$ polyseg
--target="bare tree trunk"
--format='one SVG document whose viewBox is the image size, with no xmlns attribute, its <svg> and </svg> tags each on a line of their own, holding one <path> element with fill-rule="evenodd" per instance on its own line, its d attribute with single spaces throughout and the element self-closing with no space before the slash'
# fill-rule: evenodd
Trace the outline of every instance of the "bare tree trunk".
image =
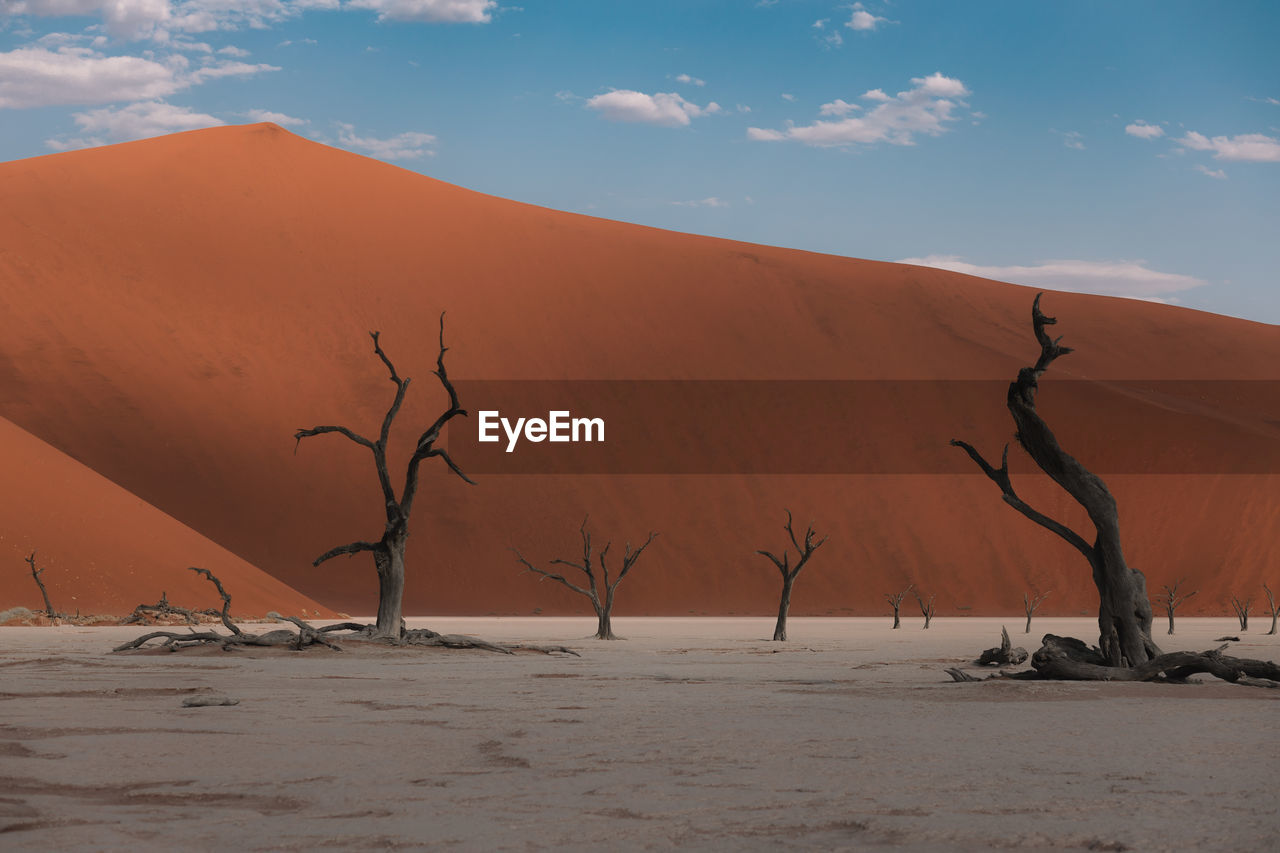
<svg viewBox="0 0 1280 853">
<path fill-rule="evenodd" d="M 900 608 L 898 605 L 894 605 L 893 610 L 894 619 L 892 629 L 900 629 Z"/>
<path fill-rule="evenodd" d="M 595 639 L 612 640 L 618 639 L 611 628 L 611 618 L 614 601 L 614 589 L 607 589 L 604 604 L 600 603 L 597 597 L 592 599 L 598 619 L 598 627 Z"/>
<path fill-rule="evenodd" d="M 374 637 L 399 640 L 403 632 L 403 618 L 402 605 L 405 582 L 405 554 L 407 530 L 395 535 L 390 535 L 381 542 L 373 552 L 379 585 L 379 600 Z"/>
<path fill-rule="evenodd" d="M 1249 596 L 1243 600 L 1236 597 L 1231 598 L 1231 603 L 1239 622 L 1241 631 L 1247 631 L 1249 614 L 1253 596 Z"/>
<path fill-rule="evenodd" d="M 1280 615 L 1280 610 L 1278 610 L 1274 595 L 1267 584 L 1263 583 L 1263 588 L 1268 600 L 1268 607 L 1272 620 L 1270 629 L 1266 635 L 1277 635 L 1277 622 Z"/>
<path fill-rule="evenodd" d="M 795 577 L 791 575 L 784 580 L 777 619 L 772 640 L 777 641 L 787 641 L 786 624 Z"/>
</svg>

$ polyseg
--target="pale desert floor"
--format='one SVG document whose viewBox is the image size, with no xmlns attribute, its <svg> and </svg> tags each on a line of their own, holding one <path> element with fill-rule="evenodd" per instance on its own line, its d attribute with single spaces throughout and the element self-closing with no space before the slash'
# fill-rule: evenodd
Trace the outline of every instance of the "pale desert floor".
<svg viewBox="0 0 1280 853">
<path fill-rule="evenodd" d="M 144 632 L 136 628 L 0 628 L 0 849 L 44 850 L 570 849 L 903 849 L 1276 850 L 1280 692 L 1207 681 L 1187 686 L 1000 682 L 955 685 L 942 671 L 996 643 L 1002 622 L 1029 651 L 1046 631 L 1096 639 L 1096 626 L 1088 619 L 1037 619 L 1028 638 L 1019 619 L 937 619 L 927 632 L 916 617 L 891 632 L 888 619 L 791 619 L 789 643 L 768 643 L 772 619 L 615 619 L 622 642 L 592 641 L 593 619 L 441 618 L 414 622 L 497 640 L 569 643 L 582 658 L 458 651 L 382 649 L 111 655 L 111 646 Z M 1216 636 L 1238 635 L 1232 654 L 1277 659 L 1280 638 L 1263 636 L 1268 620 L 1241 634 L 1229 619 L 1184 619 L 1175 638 L 1157 635 L 1166 650 L 1213 648 Z M 236 706 L 182 708 L 184 697 L 208 693 L 238 698 Z"/>
</svg>

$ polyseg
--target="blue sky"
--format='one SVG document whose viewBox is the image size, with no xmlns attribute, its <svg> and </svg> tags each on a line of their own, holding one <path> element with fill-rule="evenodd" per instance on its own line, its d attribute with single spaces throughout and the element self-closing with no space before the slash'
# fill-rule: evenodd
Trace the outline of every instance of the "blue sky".
<svg viewBox="0 0 1280 853">
<path fill-rule="evenodd" d="M 297 133 L 484 192 L 565 210 L 690 232 L 867 258 L 927 263 L 1036 286 L 1146 298 L 1273 323 L 1280 315 L 1280 2 L 831 2 L 827 0 L 523 0 L 519 6 L 484 0 L 0 0 L 0 159 L 7 160 L 199 127 L 273 119 Z"/>
</svg>

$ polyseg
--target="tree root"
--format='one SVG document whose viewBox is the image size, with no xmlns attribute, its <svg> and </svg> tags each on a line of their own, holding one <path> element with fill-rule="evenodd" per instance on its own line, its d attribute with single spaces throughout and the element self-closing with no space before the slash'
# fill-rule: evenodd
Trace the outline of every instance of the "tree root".
<svg viewBox="0 0 1280 853">
<path fill-rule="evenodd" d="M 1136 682 L 1185 683 L 1191 675 L 1204 673 L 1232 683 L 1271 688 L 1280 687 L 1280 665 L 1270 661 L 1238 658 L 1222 654 L 1227 645 L 1204 652 L 1176 652 L 1166 653 L 1131 667 L 1110 666 L 1098 648 L 1088 646 L 1078 639 L 1047 634 L 1042 641 L 1042 646 L 1032 657 L 1032 670 L 1015 673 L 999 673 L 988 677 L 1024 680 L 1117 681 Z M 957 683 L 981 680 L 957 668 L 945 670 Z"/>
<path fill-rule="evenodd" d="M 982 652 L 980 657 L 974 662 L 978 665 L 997 665 L 1001 666 L 1010 665 L 1016 666 L 1026 661 L 1028 654 L 1024 647 L 1013 648 L 1006 628 L 1002 627 L 1002 640 L 1000 646 L 988 649 Z"/>
</svg>

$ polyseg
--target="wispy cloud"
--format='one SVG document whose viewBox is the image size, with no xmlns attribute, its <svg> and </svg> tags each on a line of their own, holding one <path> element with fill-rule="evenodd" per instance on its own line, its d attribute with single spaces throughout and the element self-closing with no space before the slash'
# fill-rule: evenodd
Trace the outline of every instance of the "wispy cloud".
<svg viewBox="0 0 1280 853">
<path fill-rule="evenodd" d="M 1193 168 L 1201 173 L 1209 177 L 1221 180 L 1227 180 L 1227 175 L 1222 169 L 1213 170 L 1202 164 L 1198 164 Z"/>
<path fill-rule="evenodd" d="M 1261 134 L 1245 134 L 1233 136 L 1217 136 L 1210 138 L 1192 130 L 1176 141 L 1187 149 L 1202 151 L 1213 151 L 1215 159 L 1234 161 L 1261 162 L 1280 162 L 1280 140 Z"/>
<path fill-rule="evenodd" d="M 1077 131 L 1065 131 L 1065 132 L 1053 130 L 1052 132 L 1062 136 L 1064 146 L 1075 150 L 1084 150 L 1086 147 L 1083 141 L 1083 134 Z"/>
<path fill-rule="evenodd" d="M 285 127 L 292 126 L 301 126 L 309 123 L 307 119 L 297 118 L 283 113 L 259 109 L 250 109 L 243 114 L 254 121 L 261 122 L 271 122 Z"/>
<path fill-rule="evenodd" d="M 671 205 L 685 207 L 696 207 L 719 208 L 729 207 L 730 203 L 717 197 L 710 197 L 699 200 L 681 201 L 671 202 Z"/>
<path fill-rule="evenodd" d="M 435 135 L 419 132 L 404 132 L 388 138 L 380 138 L 357 135 L 353 125 L 345 123 L 338 123 L 339 132 L 338 141 L 341 146 L 351 150 L 367 154 L 378 159 L 391 160 L 416 159 L 436 154 L 433 148 L 437 140 Z"/>
<path fill-rule="evenodd" d="M 460 23 L 489 23 L 492 19 L 492 14 L 498 5 L 496 0 L 348 0 L 347 5 L 353 8 L 368 9 L 378 12 L 378 20 Z"/>
<path fill-rule="evenodd" d="M 860 144 L 869 145 L 883 142 L 896 145 L 913 145 L 918 134 L 937 136 L 945 131 L 947 123 L 956 120 L 955 109 L 970 92 L 961 81 L 936 72 L 926 77 L 912 79 L 913 87 L 890 97 L 878 88 L 866 92 L 861 98 L 877 103 L 874 108 L 862 115 L 849 116 L 853 105 L 839 99 L 824 105 L 821 114 L 844 116 L 838 120 L 820 120 L 805 126 L 789 125 L 783 129 L 748 128 L 748 139 L 763 141 L 795 140 L 808 145 L 826 147 Z"/>
<path fill-rule="evenodd" d="M 681 73 L 675 77 L 676 81 L 685 84 L 701 87 L 706 85 L 705 81 L 701 79 L 693 77 L 686 73 Z"/>
<path fill-rule="evenodd" d="M 1100 261 L 1076 260 L 1051 260 L 1032 265 L 985 266 L 969 263 L 957 256 L 931 255 L 922 257 L 900 259 L 900 263 L 939 268 L 981 277 L 1057 290 L 1144 299 L 1167 298 L 1168 294 L 1178 293 L 1206 285 L 1206 281 L 1190 276 L 1153 270 L 1142 260 Z"/>
<path fill-rule="evenodd" d="M 704 107 L 688 101 L 676 93 L 661 93 L 649 94 L 632 90 L 614 90 L 608 93 L 595 96 L 587 100 L 586 106 L 601 113 L 604 118 L 612 121 L 642 123 L 671 127 L 688 126 L 692 119 L 720 112 L 721 108 L 716 102 L 710 102 Z"/>
<path fill-rule="evenodd" d="M 183 131 L 223 125 L 224 121 L 214 116 L 196 112 L 189 108 L 170 104 L 162 101 L 149 101 L 131 104 L 123 107 L 108 107 L 74 114 L 73 118 L 83 136 L 71 137 L 57 137 L 46 140 L 46 145 L 55 150 L 62 151 L 150 137 Z"/>
</svg>

